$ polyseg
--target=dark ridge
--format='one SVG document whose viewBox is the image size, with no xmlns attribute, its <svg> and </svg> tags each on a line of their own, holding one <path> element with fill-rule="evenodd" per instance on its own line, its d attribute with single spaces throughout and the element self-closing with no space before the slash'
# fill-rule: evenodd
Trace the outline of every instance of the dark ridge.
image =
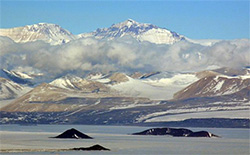
<svg viewBox="0 0 250 155">
<path fill-rule="evenodd" d="M 166 128 L 151 128 L 153 129 L 149 129 L 141 132 L 135 133 L 132 134 L 135 135 L 170 135 L 174 136 L 179 137 L 183 136 L 188 135 L 191 133 L 192 133 L 192 131 L 187 129 L 181 128 L 182 129 Z"/>
<path fill-rule="evenodd" d="M 192 132 L 192 133 L 187 136 L 189 137 L 220 137 L 218 136 L 213 134 L 206 131 L 199 131 L 197 132 Z"/>
<path fill-rule="evenodd" d="M 141 79 L 145 79 L 150 77 L 161 73 L 162 72 L 157 71 L 159 72 L 146 73 L 148 74 L 146 74 L 139 78 Z"/>
<path fill-rule="evenodd" d="M 214 137 L 220 137 L 218 136 L 213 134 L 206 131 L 202 131 L 194 132 L 188 129 L 180 128 L 179 129 L 173 128 L 151 128 L 153 129 L 149 129 L 141 132 L 131 134 L 134 135 L 169 135 L 175 137 L 211 137 L 209 138 Z"/>
<path fill-rule="evenodd" d="M 201 127 L 206 128 L 210 127 L 215 128 L 250 128 L 250 119 L 239 119 L 221 118 L 190 118 L 192 119 L 187 119 L 182 121 L 178 121 L 162 122 L 157 122 L 143 123 L 139 125 L 150 126 L 162 126 L 181 127 Z"/>
<path fill-rule="evenodd" d="M 93 138 L 85 134 L 84 134 L 77 130 L 73 128 L 71 129 L 70 129 L 55 137 L 50 137 L 53 138 L 65 138 L 80 139 L 93 139 Z"/>
<path fill-rule="evenodd" d="M 84 151 L 102 151 L 102 150 L 106 151 L 110 151 L 110 149 L 104 147 L 98 144 L 94 145 L 90 147 L 88 147 L 84 148 L 86 147 L 74 148 L 69 149 L 69 150 Z"/>
</svg>

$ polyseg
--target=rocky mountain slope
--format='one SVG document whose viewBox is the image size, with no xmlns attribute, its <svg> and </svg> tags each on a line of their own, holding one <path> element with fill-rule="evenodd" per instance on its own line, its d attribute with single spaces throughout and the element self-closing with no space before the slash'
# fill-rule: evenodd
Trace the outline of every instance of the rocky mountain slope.
<svg viewBox="0 0 250 155">
<path fill-rule="evenodd" d="M 236 93 L 237 92 L 241 90 L 250 86 L 250 76 L 247 74 L 248 75 L 234 76 L 218 75 L 205 77 L 192 84 L 180 91 L 175 94 L 174 97 L 176 99 L 183 99 L 199 97 L 205 97 L 218 96 Z"/>
</svg>

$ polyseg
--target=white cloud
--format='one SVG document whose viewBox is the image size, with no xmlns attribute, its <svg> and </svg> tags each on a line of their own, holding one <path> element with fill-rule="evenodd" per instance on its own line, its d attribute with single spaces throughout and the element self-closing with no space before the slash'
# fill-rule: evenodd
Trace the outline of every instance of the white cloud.
<svg viewBox="0 0 250 155">
<path fill-rule="evenodd" d="M 50 73 L 54 75 L 60 75 L 66 72 L 76 71 L 78 72 L 99 71 L 103 72 L 116 71 L 123 71 L 127 72 L 140 71 L 173 71 L 196 70 L 206 69 L 209 66 L 234 67 L 240 67 L 249 65 L 249 40 L 245 39 L 229 41 L 222 41 L 208 47 L 183 41 L 172 45 L 158 45 L 147 42 L 139 42 L 132 38 L 123 38 L 111 41 L 103 40 L 98 40 L 91 38 L 84 39 L 73 41 L 67 44 L 55 46 L 51 46 L 48 44 L 41 41 L 20 44 L 16 43 L 5 37 L 0 37 L 0 42 L 1 50 L 0 54 L 1 58 L 0 67 L 10 69 L 21 69 L 27 72 L 32 72 L 33 70 Z"/>
</svg>

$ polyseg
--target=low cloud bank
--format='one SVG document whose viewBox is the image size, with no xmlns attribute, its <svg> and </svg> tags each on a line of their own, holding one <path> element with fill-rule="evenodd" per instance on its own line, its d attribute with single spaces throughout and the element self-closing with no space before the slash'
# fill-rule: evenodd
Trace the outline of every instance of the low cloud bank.
<svg viewBox="0 0 250 155">
<path fill-rule="evenodd" d="M 91 38 L 87 38 L 73 41 L 64 45 L 52 46 L 41 41 L 19 44 L 6 37 L 0 37 L 0 44 L 1 50 L 0 55 L 1 59 L 0 64 L 0 68 L 4 68 L 12 70 L 18 70 L 29 73 L 30 72 L 41 72 L 48 73 L 54 76 L 58 76 L 70 72 L 82 73 L 91 72 L 102 72 L 106 73 L 112 71 L 132 72 L 139 71 L 143 72 L 158 71 L 195 71 L 205 69 L 210 66 L 229 67 L 235 68 L 238 67 L 249 66 L 249 43 L 250 43 L 248 39 L 244 39 L 228 41 L 222 41 L 217 43 L 212 46 L 204 46 L 184 41 L 179 42 L 172 45 L 158 45 L 147 42 L 141 42 L 129 37 L 125 37 L 115 40 L 99 40 Z"/>
</svg>

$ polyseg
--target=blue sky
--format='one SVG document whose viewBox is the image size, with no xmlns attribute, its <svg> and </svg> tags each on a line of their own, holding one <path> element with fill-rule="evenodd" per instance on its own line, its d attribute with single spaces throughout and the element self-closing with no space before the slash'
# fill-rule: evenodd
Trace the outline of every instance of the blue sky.
<svg viewBox="0 0 250 155">
<path fill-rule="evenodd" d="M 139 22 L 156 24 L 155 25 L 169 29 L 193 39 L 226 39 L 249 38 L 249 1 L 177 1 L 78 1 L 39 1 L 5 1 L 3 0 L 0 2 L 1 6 L 1 28 L 7 28 L 21 26 L 43 22 L 58 24 L 75 34 L 86 32 L 90 32 L 98 28 L 108 27 L 115 23 L 121 22 L 130 18 Z"/>
</svg>

